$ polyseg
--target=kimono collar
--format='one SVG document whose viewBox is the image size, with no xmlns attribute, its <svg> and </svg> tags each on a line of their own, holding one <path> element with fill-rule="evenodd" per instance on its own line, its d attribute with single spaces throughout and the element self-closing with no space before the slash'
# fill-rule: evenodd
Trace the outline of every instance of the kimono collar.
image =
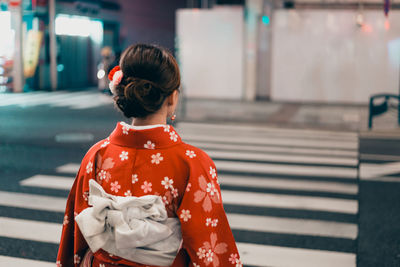
<svg viewBox="0 0 400 267">
<path fill-rule="evenodd" d="M 171 125 L 166 125 L 144 126 L 136 127 L 128 124 L 124 122 L 119 122 L 114 130 L 111 134 L 109 138 L 111 143 L 122 146 L 126 146 L 141 149 L 155 149 L 164 148 L 178 144 L 183 142 L 180 137 L 175 130 Z"/>
</svg>

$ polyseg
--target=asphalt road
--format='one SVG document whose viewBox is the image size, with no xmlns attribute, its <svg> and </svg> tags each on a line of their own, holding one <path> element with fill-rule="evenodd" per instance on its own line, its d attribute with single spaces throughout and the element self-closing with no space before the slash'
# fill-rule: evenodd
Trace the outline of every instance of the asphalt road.
<svg viewBox="0 0 400 267">
<path fill-rule="evenodd" d="M 388 266 L 400 266 L 400 169 L 396 164 L 400 159 L 400 138 L 377 135 L 373 137 L 362 137 L 359 145 L 362 171 L 361 177 L 353 182 L 326 174 L 327 177 L 309 177 L 293 175 L 264 175 L 244 172 L 222 171 L 226 175 L 246 175 L 257 178 L 282 179 L 286 181 L 331 182 L 358 186 L 358 194 L 334 193 L 295 189 L 278 189 L 270 187 L 259 187 L 243 186 L 239 187 L 231 182 L 223 186 L 224 190 L 242 190 L 255 193 L 320 197 L 354 201 L 358 201 L 358 214 L 310 211 L 291 209 L 250 207 L 238 205 L 226 205 L 226 211 L 241 214 L 263 216 L 272 216 L 276 218 L 317 219 L 324 222 L 347 223 L 357 225 L 358 233 L 357 239 L 324 237 L 305 234 L 275 233 L 268 230 L 264 233 L 237 229 L 234 233 L 240 242 L 250 242 L 277 247 L 309 249 L 315 251 L 331 251 L 357 254 L 357 266 L 365 267 Z M 111 104 L 85 109 L 72 109 L 68 107 L 53 107 L 46 105 L 26 106 L 0 106 L 0 191 L 66 198 L 69 191 L 55 188 L 21 186 L 21 181 L 38 174 L 47 175 L 60 175 L 54 171 L 59 167 L 69 162 L 78 163 L 93 143 L 108 136 L 118 121 L 125 120 Z M 5 234 L 0 234 L 0 256 L 34 259 L 47 262 L 54 261 L 58 244 L 28 239 L 10 237 Z M 9 218 L 56 223 L 62 222 L 63 212 L 37 210 L 0 204 L 0 218 Z M 337 168 L 348 170 L 356 170 L 357 164 L 353 166 L 330 165 L 326 163 L 291 163 L 286 161 L 276 163 L 284 168 L 289 168 L 295 164 L 302 166 L 313 166 Z M 292 147 L 272 144 L 268 149 L 287 149 Z M 213 159 L 227 161 L 226 155 L 222 156 L 217 153 Z M 287 153 L 281 152 L 271 155 L 282 156 L 295 155 L 292 151 Z M 259 161 L 241 159 L 237 162 L 252 163 Z M 269 159 L 263 161 L 266 165 L 279 160 Z M 391 172 L 383 173 L 379 171 L 391 169 Z M 310 149 L 304 145 L 298 149 Z M 188 135 L 193 134 L 188 126 Z M 351 150 L 343 148 L 344 153 Z M 325 266 L 341 266 L 333 264 Z M 300 157 L 305 157 L 302 151 Z"/>
</svg>

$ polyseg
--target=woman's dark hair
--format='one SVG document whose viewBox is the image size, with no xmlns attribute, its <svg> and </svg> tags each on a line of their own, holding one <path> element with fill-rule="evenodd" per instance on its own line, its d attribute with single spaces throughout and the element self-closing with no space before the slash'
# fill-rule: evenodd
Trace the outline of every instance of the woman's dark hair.
<svg viewBox="0 0 400 267">
<path fill-rule="evenodd" d="M 119 65 L 123 74 L 122 80 L 116 87 L 116 96 L 114 97 L 116 104 L 126 117 L 143 118 L 159 110 L 167 97 L 180 88 L 180 74 L 178 65 L 172 54 L 165 49 L 154 45 L 139 44 L 129 46 L 122 54 Z"/>
</svg>

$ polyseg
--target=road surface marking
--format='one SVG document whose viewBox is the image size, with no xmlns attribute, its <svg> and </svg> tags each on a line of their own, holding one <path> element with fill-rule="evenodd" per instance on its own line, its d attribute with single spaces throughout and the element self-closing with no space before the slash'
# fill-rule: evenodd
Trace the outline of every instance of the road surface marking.
<svg viewBox="0 0 400 267">
<path fill-rule="evenodd" d="M 357 214 L 358 210 L 358 205 L 357 200 L 340 199 L 323 197 L 307 196 L 300 196 L 281 194 L 247 192 L 228 190 L 222 190 L 223 203 L 227 204 L 264 207 L 308 210 L 347 213 L 345 214 Z M 51 184 L 43 177 L 39 177 L 40 179 L 36 181 L 29 180 L 24 183 L 35 183 L 37 187 L 42 182 L 42 188 L 54 188 L 61 189 L 60 186 L 65 186 L 64 190 L 69 190 L 73 182 L 73 178 L 70 178 L 70 182 L 68 185 L 65 179 L 60 179 L 60 185 L 54 185 L 58 183 L 58 179 L 52 180 Z M 12 206 L 13 200 L 11 199 L 17 199 L 16 203 L 23 203 L 21 199 L 25 198 L 27 202 L 31 202 L 26 205 L 34 205 L 35 202 L 29 201 L 29 195 L 22 193 L 12 193 L 4 192 L 0 197 L 0 204 L 5 203 L 11 203 L 8 205 Z M 65 207 L 65 202 L 61 203 L 61 207 Z M 36 199 L 40 196 L 33 195 Z M 56 203 L 57 201 L 52 202 Z"/>
<path fill-rule="evenodd" d="M 242 262 L 245 264 L 260 266 L 267 266 L 264 264 L 275 266 L 305 266 L 309 267 L 316 266 L 320 267 L 327 266 L 356 266 L 354 265 L 349 265 L 356 256 L 351 253 L 346 253 L 296 248 L 290 248 L 242 243 L 237 243 L 240 255 L 242 256 Z M 30 220 L 14 219 L 0 217 L 0 236 L 28 240 L 58 244 L 61 236 L 62 224 L 51 223 L 34 221 Z M 325 265 L 333 263 L 337 265 Z"/>
<path fill-rule="evenodd" d="M 276 189 L 320 192 L 340 193 L 356 195 L 358 192 L 358 185 L 354 184 L 334 182 L 316 181 L 276 178 L 256 178 L 249 176 L 219 175 L 218 180 L 222 185 L 226 185 L 248 187 L 269 189 L 271 188 Z M 41 187 L 56 189 L 69 190 L 72 186 L 73 178 L 61 176 L 47 175 L 35 175 L 31 177 L 20 181 L 20 184 L 24 186 Z"/>
<path fill-rule="evenodd" d="M 199 147 L 207 151 L 207 149 L 214 150 L 219 149 L 231 151 L 238 153 L 241 151 L 250 151 L 256 153 L 267 153 L 272 154 L 276 153 L 283 154 L 300 154 L 316 156 L 331 156 L 351 158 L 357 158 L 358 154 L 358 151 L 350 151 L 338 149 L 309 148 L 289 147 L 267 146 L 252 145 L 234 144 L 208 143 L 210 142 L 190 142 L 190 144 L 194 146 Z"/>
<path fill-rule="evenodd" d="M 383 177 L 389 175 L 396 174 L 400 173 L 400 162 L 393 162 L 389 163 L 374 164 L 366 163 L 361 163 L 360 166 L 360 179 L 363 180 L 369 180 L 375 178 Z"/>
<path fill-rule="evenodd" d="M 322 197 L 306 196 L 299 196 L 279 194 L 272 194 L 236 191 L 224 190 L 222 192 L 223 203 L 225 204 L 249 206 L 255 206 L 269 208 L 276 208 L 305 210 L 318 211 L 335 212 L 349 214 L 357 214 L 358 210 L 358 200 L 339 199 Z"/>
<path fill-rule="evenodd" d="M 243 243 L 237 243 L 238 248 L 243 264 L 267 267 L 265 266 L 278 267 L 352 267 L 356 267 L 356 255 L 353 253 L 348 253 L 307 249 L 299 248 L 293 248 Z"/>
<path fill-rule="evenodd" d="M 56 263 L 52 262 L 48 262 L 36 260 L 32 260 L 28 259 L 20 258 L 5 256 L 0 255 L 0 266 L 19 267 L 28 267 L 26 266 L 33 267 L 54 267 Z"/>
<path fill-rule="evenodd" d="M 28 220 L 0 217 L 0 236 L 4 237 L 20 239 L 51 243 L 57 243 L 60 241 L 62 226 L 61 228 L 61 224 Z M 73 218 L 71 218 L 71 222 L 73 222 Z"/>
<path fill-rule="evenodd" d="M 285 165 L 281 164 L 258 163 L 246 162 L 228 161 L 214 160 L 218 171 L 220 172 L 224 171 L 253 173 L 260 174 L 272 174 L 289 175 L 323 177 L 335 178 L 356 179 L 357 177 L 357 169 L 355 168 L 324 167 L 320 166 Z M 56 168 L 56 171 L 62 173 L 77 174 L 80 164 L 69 163 Z"/>
<path fill-rule="evenodd" d="M 294 135 L 309 135 L 324 136 L 343 137 L 358 138 L 358 134 L 356 132 L 342 131 L 315 130 L 307 129 L 301 129 L 287 128 L 275 127 L 260 125 L 249 125 L 231 124 L 227 124 L 219 125 L 221 124 L 203 123 L 179 122 L 177 128 L 198 130 L 207 129 L 207 131 L 218 131 L 222 130 L 239 131 L 253 132 L 258 133 L 264 132 L 268 133 L 271 132 L 281 133 L 290 133 Z"/>
<path fill-rule="evenodd" d="M 334 182 L 318 181 L 313 181 L 292 179 L 274 178 L 256 178 L 249 176 L 245 176 L 225 175 L 223 174 L 218 176 L 218 180 L 222 185 L 241 186 L 245 187 L 262 188 L 305 191 L 337 193 L 350 194 L 354 195 L 358 194 L 358 185 L 354 184 Z"/>
<path fill-rule="evenodd" d="M 294 138 L 279 138 L 251 137 L 244 137 L 242 138 L 234 136 L 203 135 L 197 134 L 192 134 L 188 135 L 182 134 L 181 136 L 184 141 L 189 143 L 201 141 L 206 142 L 234 143 L 250 144 L 265 145 L 270 145 L 292 147 L 299 147 L 322 148 L 330 148 L 352 150 L 358 150 L 358 142 L 352 141 L 337 141 L 315 140 L 297 140 Z"/>
<path fill-rule="evenodd" d="M 358 162 L 358 158 L 347 158 L 331 157 L 309 156 L 280 155 L 270 154 L 261 154 L 245 152 L 220 151 L 212 150 L 207 150 L 208 155 L 212 158 L 221 158 L 231 160 L 242 160 L 265 161 L 273 162 L 292 163 L 302 163 L 315 164 L 338 165 L 349 166 L 353 167 L 357 167 Z"/>
<path fill-rule="evenodd" d="M 221 172 L 225 171 L 232 172 L 239 172 L 261 174 L 276 174 L 283 175 L 306 176 L 313 176 L 331 178 L 357 179 L 357 168 L 326 167 L 322 166 L 313 166 L 291 165 L 277 164 L 263 163 L 243 162 L 231 161 L 213 160 L 217 168 L 217 171 Z"/>
<path fill-rule="evenodd" d="M 236 214 L 227 214 L 231 229 L 242 230 L 287 234 L 304 235 L 339 238 L 356 239 L 358 232 L 357 224 L 321 221 L 318 220 L 302 219 L 285 218 L 266 216 L 248 215 Z"/>
</svg>

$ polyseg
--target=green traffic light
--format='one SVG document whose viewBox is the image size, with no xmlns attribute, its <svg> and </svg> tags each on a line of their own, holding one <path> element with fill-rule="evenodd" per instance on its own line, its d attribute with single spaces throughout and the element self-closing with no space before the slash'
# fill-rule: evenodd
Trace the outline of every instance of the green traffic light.
<svg viewBox="0 0 400 267">
<path fill-rule="evenodd" d="M 270 20 L 269 16 L 265 15 L 263 15 L 262 18 L 262 23 L 266 25 L 269 25 L 270 24 Z"/>
</svg>

